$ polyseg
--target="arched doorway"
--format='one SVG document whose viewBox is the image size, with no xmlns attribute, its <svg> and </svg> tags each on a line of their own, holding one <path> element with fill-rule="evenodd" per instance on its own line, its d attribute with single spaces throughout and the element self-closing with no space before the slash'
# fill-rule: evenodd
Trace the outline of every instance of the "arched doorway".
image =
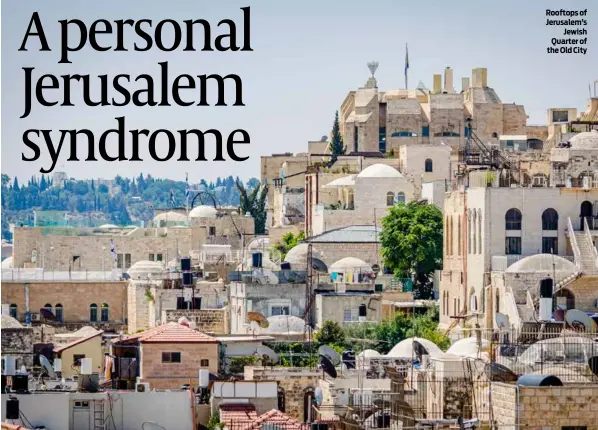
<svg viewBox="0 0 598 430">
<path fill-rule="evenodd" d="M 279 386 L 278 389 L 277 396 L 278 404 L 278 408 L 281 412 L 285 412 L 286 410 L 286 399 L 285 392 L 283 388 Z"/>
<path fill-rule="evenodd" d="M 575 309 L 575 297 L 573 293 L 565 288 L 560 290 L 554 294 L 553 305 L 553 309 L 560 309 L 565 310 Z"/>
<path fill-rule="evenodd" d="M 580 225 L 582 232 L 585 227 L 584 219 L 586 219 L 590 229 L 593 229 L 593 207 L 592 203 L 588 201 L 581 202 L 580 215 Z"/>
<path fill-rule="evenodd" d="M 315 396 L 314 390 L 310 389 L 305 392 L 304 397 L 304 423 L 308 423 L 312 422 L 313 418 L 313 408 Z"/>
</svg>

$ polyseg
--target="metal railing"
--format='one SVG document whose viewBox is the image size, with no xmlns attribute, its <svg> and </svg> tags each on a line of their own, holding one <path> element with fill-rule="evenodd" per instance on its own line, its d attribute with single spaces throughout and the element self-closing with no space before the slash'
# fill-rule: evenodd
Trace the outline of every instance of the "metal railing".
<svg viewBox="0 0 598 430">
<path fill-rule="evenodd" d="M 574 231 L 571 219 L 569 216 L 567 219 L 567 228 L 570 233 L 569 236 L 574 255 L 574 262 L 579 271 L 581 268 L 581 255 Z"/>
<path fill-rule="evenodd" d="M 591 231 L 588 224 L 587 217 L 585 217 L 584 220 L 584 233 L 588 242 L 590 246 L 595 267 L 592 269 L 596 270 L 596 264 L 598 264 L 598 251 L 595 246 L 594 243 Z"/>
<path fill-rule="evenodd" d="M 17 268 L 15 269 L 4 269 L 0 272 L 2 281 L 13 282 L 48 281 L 84 281 L 88 282 L 111 281 L 122 281 L 122 269 L 115 269 L 111 271 L 49 271 L 42 268 L 26 269 Z"/>
</svg>

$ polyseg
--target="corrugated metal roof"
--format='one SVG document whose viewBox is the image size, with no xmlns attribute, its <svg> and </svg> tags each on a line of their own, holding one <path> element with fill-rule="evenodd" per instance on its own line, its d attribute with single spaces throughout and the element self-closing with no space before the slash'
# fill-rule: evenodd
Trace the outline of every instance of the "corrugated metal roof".
<svg viewBox="0 0 598 430">
<path fill-rule="evenodd" d="M 373 243 L 378 242 L 377 237 L 383 228 L 379 227 L 366 225 L 354 225 L 328 231 L 319 235 L 315 236 L 311 239 L 311 243 Z"/>
</svg>

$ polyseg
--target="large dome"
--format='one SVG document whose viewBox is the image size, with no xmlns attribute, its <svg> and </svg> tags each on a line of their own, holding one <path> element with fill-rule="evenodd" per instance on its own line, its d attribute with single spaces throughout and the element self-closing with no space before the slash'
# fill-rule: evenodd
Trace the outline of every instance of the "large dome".
<svg viewBox="0 0 598 430">
<path fill-rule="evenodd" d="M 162 275 L 165 270 L 165 268 L 162 263 L 154 261 L 143 260 L 137 262 L 130 267 L 127 272 L 132 279 L 146 278 L 150 276 Z"/>
<path fill-rule="evenodd" d="M 14 318 L 7 315 L 2 315 L 1 318 L 1 328 L 3 329 L 18 328 L 22 328 L 23 326 Z"/>
<path fill-rule="evenodd" d="M 391 349 L 387 355 L 387 357 L 398 358 L 413 358 L 419 346 L 423 347 L 430 357 L 439 357 L 444 354 L 437 345 L 426 339 L 414 337 L 416 338 L 411 338 L 405 339 L 398 343 Z"/>
<path fill-rule="evenodd" d="M 11 256 L 2 261 L 1 266 L 2 269 L 12 269 L 13 267 L 13 257 Z"/>
<path fill-rule="evenodd" d="M 385 164 L 375 164 L 366 168 L 360 172 L 357 176 L 357 178 L 400 178 L 404 176 L 397 170 L 392 167 Z"/>
<path fill-rule="evenodd" d="M 329 273 L 336 272 L 356 271 L 367 272 L 372 272 L 372 267 L 368 264 L 362 260 L 354 257 L 346 257 L 332 264 L 329 268 Z"/>
<path fill-rule="evenodd" d="M 306 243 L 300 243 L 291 249 L 287 254 L 284 260 L 285 261 L 291 264 L 291 268 L 295 270 L 307 269 L 307 263 L 308 249 L 309 245 Z M 312 258 L 316 258 L 321 259 L 321 254 L 312 245 Z"/>
<path fill-rule="evenodd" d="M 584 132 L 577 134 L 570 139 L 571 147 L 575 149 L 598 149 L 598 130 L 593 130 L 589 132 Z"/>
<path fill-rule="evenodd" d="M 544 272 L 551 272 L 555 271 L 560 273 L 564 272 L 572 274 L 577 272 L 577 268 L 574 263 L 559 256 L 548 254 L 538 254 L 523 258 L 507 268 L 506 272 L 509 273 Z"/>
<path fill-rule="evenodd" d="M 192 209 L 189 214 L 189 217 L 194 218 L 216 218 L 217 214 L 218 211 L 212 206 L 202 205 L 204 206 L 198 206 Z"/>
<path fill-rule="evenodd" d="M 183 214 L 177 212 L 171 211 L 167 211 L 169 212 L 164 212 L 157 215 L 153 218 L 154 223 L 158 223 L 159 221 L 174 222 L 186 222 L 187 220 L 187 216 Z"/>
</svg>

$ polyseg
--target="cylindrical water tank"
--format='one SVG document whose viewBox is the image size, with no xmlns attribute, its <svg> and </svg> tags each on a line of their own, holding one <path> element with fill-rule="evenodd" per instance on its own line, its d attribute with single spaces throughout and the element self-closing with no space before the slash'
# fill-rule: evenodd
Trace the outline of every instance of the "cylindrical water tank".
<svg viewBox="0 0 598 430">
<path fill-rule="evenodd" d="M 3 356 L 4 364 L 4 375 L 8 376 L 12 376 L 16 375 L 16 357 L 6 356 L 4 358 Z"/>
<path fill-rule="evenodd" d="M 92 373 L 92 359 L 90 358 L 82 358 L 81 360 L 80 373 L 83 375 L 91 375 Z"/>
<path fill-rule="evenodd" d="M 540 281 L 540 294 L 539 321 L 550 321 L 552 316 L 552 305 L 553 301 L 552 297 L 553 293 L 553 279 L 547 278 Z"/>
<path fill-rule="evenodd" d="M 200 369 L 199 372 L 199 387 L 203 388 L 207 388 L 209 384 L 209 370 L 207 369 Z"/>
<path fill-rule="evenodd" d="M 53 363 L 54 371 L 57 372 L 62 372 L 62 366 L 61 359 L 59 358 L 55 358 Z"/>
<path fill-rule="evenodd" d="M 259 268 L 263 267 L 262 266 L 262 253 L 260 252 L 254 252 L 252 255 L 252 267 Z"/>
</svg>

